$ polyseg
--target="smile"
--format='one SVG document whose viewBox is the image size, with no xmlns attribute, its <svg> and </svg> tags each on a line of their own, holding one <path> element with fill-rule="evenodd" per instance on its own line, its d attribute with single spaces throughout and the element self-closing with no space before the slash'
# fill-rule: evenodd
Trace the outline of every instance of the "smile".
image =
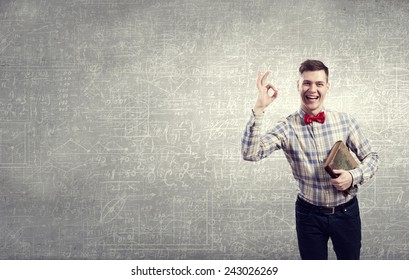
<svg viewBox="0 0 409 280">
<path fill-rule="evenodd" d="M 319 98 L 319 96 L 306 96 L 306 99 L 313 100 L 315 100 Z"/>
</svg>

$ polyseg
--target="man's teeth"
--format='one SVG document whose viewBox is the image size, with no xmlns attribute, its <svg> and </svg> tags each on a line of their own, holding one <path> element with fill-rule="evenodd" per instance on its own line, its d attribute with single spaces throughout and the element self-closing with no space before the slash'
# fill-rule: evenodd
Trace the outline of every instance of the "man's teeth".
<svg viewBox="0 0 409 280">
<path fill-rule="evenodd" d="M 316 96 L 306 96 L 307 99 L 317 99 L 320 97 Z"/>
</svg>

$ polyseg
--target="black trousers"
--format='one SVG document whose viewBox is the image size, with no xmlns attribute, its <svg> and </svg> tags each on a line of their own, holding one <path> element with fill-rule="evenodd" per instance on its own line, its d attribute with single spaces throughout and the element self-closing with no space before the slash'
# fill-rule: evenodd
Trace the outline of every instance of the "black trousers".
<svg viewBox="0 0 409 280">
<path fill-rule="evenodd" d="M 346 260 L 358 260 L 360 257 L 361 241 L 361 224 L 358 201 L 355 198 L 345 206 L 340 207 L 333 213 L 327 209 L 323 209 L 305 202 L 298 198 L 296 205 L 296 228 L 299 248 L 301 259 L 310 260 L 323 260 L 328 259 L 328 240 L 331 239 L 337 259 Z"/>
</svg>

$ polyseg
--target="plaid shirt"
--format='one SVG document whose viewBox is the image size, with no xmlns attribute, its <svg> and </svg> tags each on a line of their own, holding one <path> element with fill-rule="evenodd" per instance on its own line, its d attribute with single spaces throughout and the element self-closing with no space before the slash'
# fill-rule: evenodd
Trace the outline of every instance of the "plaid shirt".
<svg viewBox="0 0 409 280">
<path fill-rule="evenodd" d="M 326 119 L 324 123 L 313 122 L 307 126 L 304 122 L 305 112 L 301 109 L 277 123 L 274 127 L 262 134 L 260 130 L 264 114 L 257 115 L 252 114 L 244 132 L 242 140 L 242 155 L 245 160 L 254 161 L 261 160 L 277 150 L 282 149 L 292 169 L 292 173 L 299 185 L 299 196 L 306 201 L 315 205 L 331 207 L 347 202 L 356 195 L 357 189 L 353 188 L 346 196 L 330 184 L 331 177 L 324 169 L 323 165 L 334 143 L 339 140 L 343 140 L 360 161 L 359 167 L 349 171 L 353 179 L 353 186 L 363 183 L 373 176 L 378 166 L 378 155 L 372 148 L 368 140 L 363 134 L 359 125 L 355 119 L 346 114 L 325 109 Z"/>
</svg>

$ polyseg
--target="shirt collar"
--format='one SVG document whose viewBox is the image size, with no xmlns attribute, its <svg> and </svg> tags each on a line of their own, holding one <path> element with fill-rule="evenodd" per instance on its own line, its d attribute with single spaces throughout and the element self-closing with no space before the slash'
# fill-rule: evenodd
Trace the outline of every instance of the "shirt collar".
<svg viewBox="0 0 409 280">
<path fill-rule="evenodd" d="M 300 117 L 303 121 L 304 119 L 305 114 L 308 114 L 300 107 L 299 111 L 298 112 L 300 116 Z M 325 112 L 326 114 L 326 110 L 324 106 L 320 112 Z"/>
</svg>

